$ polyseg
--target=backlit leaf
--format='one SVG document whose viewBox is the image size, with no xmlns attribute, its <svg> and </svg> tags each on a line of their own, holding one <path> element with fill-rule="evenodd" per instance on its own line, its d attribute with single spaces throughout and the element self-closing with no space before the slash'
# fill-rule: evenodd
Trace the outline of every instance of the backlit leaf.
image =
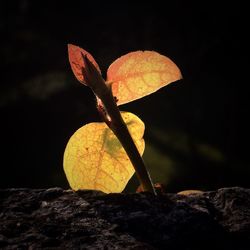
<svg viewBox="0 0 250 250">
<path fill-rule="evenodd" d="M 175 63 L 165 56 L 153 51 L 135 51 L 127 54 L 119 58 L 111 64 L 108 70 L 107 75 L 107 81 L 112 83 L 112 90 L 114 95 L 118 100 L 117 105 L 124 104 L 143 97 L 152 93 L 172 82 L 176 81 L 182 78 L 181 73 L 179 69 L 175 64 Z"/>
<path fill-rule="evenodd" d="M 70 64 L 73 72 L 76 78 L 82 83 L 86 85 L 86 80 L 81 70 L 85 68 L 84 60 L 83 59 L 83 55 L 86 55 L 89 60 L 97 69 L 101 74 L 101 71 L 98 65 L 91 54 L 83 49 L 77 46 L 70 44 L 68 44 L 68 51 Z"/>
<path fill-rule="evenodd" d="M 99 123 L 95 122 L 86 125 L 77 130 L 70 139 L 66 147 L 64 155 L 64 169 L 67 178 L 72 189 L 76 190 L 81 189 L 91 189 L 100 190 L 106 193 L 117 192 L 121 192 L 125 187 L 127 183 L 134 173 L 134 169 L 126 153 L 117 138 L 105 123 Z M 145 147 L 143 138 L 144 130 L 144 124 L 138 117 L 131 113 L 126 112 L 122 112 L 122 116 L 130 132 L 141 155 L 142 155 Z"/>
</svg>

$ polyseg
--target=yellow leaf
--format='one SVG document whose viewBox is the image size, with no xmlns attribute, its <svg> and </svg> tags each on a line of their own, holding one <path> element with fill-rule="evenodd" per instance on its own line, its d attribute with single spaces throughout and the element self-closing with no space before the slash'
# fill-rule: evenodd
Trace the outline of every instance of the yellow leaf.
<svg viewBox="0 0 250 250">
<path fill-rule="evenodd" d="M 119 105 L 124 104 L 143 97 L 152 93 L 172 82 L 176 81 L 182 78 L 181 73 L 179 69 L 175 64 L 175 63 L 165 56 L 153 51 L 135 51 L 127 54 L 119 58 L 111 64 L 107 72 L 107 81 L 112 83 L 112 90 L 114 95 L 118 100 L 117 104 Z"/>
<path fill-rule="evenodd" d="M 203 194 L 204 192 L 200 190 L 186 190 L 182 191 L 177 193 L 177 194 L 186 196 L 199 194 Z"/>
<path fill-rule="evenodd" d="M 72 189 L 76 190 L 83 189 L 91 189 L 100 190 L 106 193 L 117 192 L 122 192 L 127 183 L 134 173 L 134 169 L 126 153 L 117 138 L 105 123 L 99 123 L 95 122 L 86 125 L 77 130 L 70 139 L 66 147 L 64 154 L 64 170 L 69 183 Z M 141 155 L 143 154 L 144 148 L 145 146 L 143 138 L 144 130 L 144 124 L 136 115 L 126 112 L 122 112 L 122 116 L 132 136 Z"/>
</svg>

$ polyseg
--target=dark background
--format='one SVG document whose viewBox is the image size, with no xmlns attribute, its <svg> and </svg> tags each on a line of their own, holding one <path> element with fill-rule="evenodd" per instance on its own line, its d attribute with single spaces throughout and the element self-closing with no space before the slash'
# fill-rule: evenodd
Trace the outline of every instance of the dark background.
<svg viewBox="0 0 250 250">
<path fill-rule="evenodd" d="M 56 186 L 68 188 L 62 165 L 63 154 L 66 143 L 75 130 L 88 122 L 100 120 L 95 107 L 95 99 L 90 90 L 77 82 L 72 73 L 68 62 L 67 43 L 74 43 L 92 53 L 104 73 L 116 58 L 131 51 L 140 50 L 155 50 L 171 58 L 181 69 L 184 79 L 172 84 L 149 96 L 121 107 L 122 110 L 134 112 L 146 123 L 146 150 L 144 158 L 155 182 L 165 183 L 168 191 L 178 191 L 184 189 L 212 189 L 228 186 L 238 186 L 250 187 L 250 173 L 248 112 L 249 96 L 247 91 L 249 66 L 247 35 L 249 31 L 246 8 L 240 1 L 224 3 L 220 2 L 160 1 L 44 1 L 19 0 L 21 1 L 0 1 L 0 30 L 1 34 L 0 61 L 1 72 L 0 81 L 0 120 L 1 158 L 0 187 L 34 187 L 38 188 Z M 137 184 L 134 177 L 126 190 L 133 191 Z"/>
</svg>

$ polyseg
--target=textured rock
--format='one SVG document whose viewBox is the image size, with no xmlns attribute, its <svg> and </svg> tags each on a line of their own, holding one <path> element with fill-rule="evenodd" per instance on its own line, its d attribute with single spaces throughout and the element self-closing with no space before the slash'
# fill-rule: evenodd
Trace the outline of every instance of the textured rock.
<svg viewBox="0 0 250 250">
<path fill-rule="evenodd" d="M 30 189 L 6 189 L 0 191 L 0 249 L 147 249 L 249 249 L 250 241 L 250 190 L 236 187 L 220 189 L 216 191 L 186 196 L 174 194 L 162 194 L 155 197 L 148 193 L 132 194 L 112 194 L 106 195 L 96 191 L 81 191 L 75 192 L 58 188 L 34 190 Z"/>
</svg>

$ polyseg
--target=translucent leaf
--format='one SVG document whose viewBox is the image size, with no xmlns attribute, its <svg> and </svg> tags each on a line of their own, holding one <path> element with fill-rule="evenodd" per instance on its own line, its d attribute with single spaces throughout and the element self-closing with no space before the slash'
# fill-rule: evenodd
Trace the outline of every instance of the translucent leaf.
<svg viewBox="0 0 250 250">
<path fill-rule="evenodd" d="M 127 183 L 134 173 L 134 169 L 126 153 L 117 138 L 105 123 L 90 123 L 77 130 L 70 139 L 66 147 L 64 155 L 64 170 L 69 183 L 72 189 L 76 190 L 81 189 L 91 189 L 100 190 L 106 193 L 117 192 L 121 192 L 125 187 Z M 143 138 L 144 130 L 144 123 L 134 114 L 126 112 L 122 112 L 122 116 L 132 136 L 141 155 L 142 155 L 145 147 Z"/>
<path fill-rule="evenodd" d="M 97 70 L 101 73 L 101 71 L 98 65 L 91 54 L 83 49 L 77 46 L 70 44 L 68 44 L 68 48 L 69 60 L 72 70 L 76 78 L 82 83 L 86 85 L 86 80 L 81 70 L 85 68 L 83 57 L 83 55 L 86 55 L 90 62 L 95 66 Z"/>
<path fill-rule="evenodd" d="M 178 67 L 168 58 L 156 52 L 152 51 L 135 51 L 127 54 L 119 58 L 111 64 L 108 70 L 107 75 L 107 81 L 112 83 L 112 90 L 114 95 L 118 100 L 117 105 L 124 104 L 143 97 L 152 93 L 172 82 L 173 82 L 182 78 L 181 73 Z"/>
</svg>

